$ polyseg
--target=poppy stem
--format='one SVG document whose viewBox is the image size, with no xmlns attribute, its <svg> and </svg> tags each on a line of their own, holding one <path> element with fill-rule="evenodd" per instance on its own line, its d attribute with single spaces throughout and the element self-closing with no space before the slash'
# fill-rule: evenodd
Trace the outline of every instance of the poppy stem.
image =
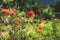
<svg viewBox="0 0 60 40">
<path fill-rule="evenodd" d="M 40 20 L 42 23 L 42 14 L 40 12 Z"/>
</svg>

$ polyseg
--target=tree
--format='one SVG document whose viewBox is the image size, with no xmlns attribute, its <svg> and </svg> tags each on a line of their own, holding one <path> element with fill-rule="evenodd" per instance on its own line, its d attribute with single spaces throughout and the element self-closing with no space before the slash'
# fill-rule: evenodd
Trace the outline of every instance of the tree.
<svg viewBox="0 0 60 40">
<path fill-rule="evenodd" d="M 54 7 L 56 12 L 60 12 L 60 0 Z"/>
</svg>

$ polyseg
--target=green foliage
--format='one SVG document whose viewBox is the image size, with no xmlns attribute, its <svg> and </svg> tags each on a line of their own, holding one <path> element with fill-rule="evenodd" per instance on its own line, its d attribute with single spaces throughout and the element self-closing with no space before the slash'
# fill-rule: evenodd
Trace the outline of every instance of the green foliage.
<svg viewBox="0 0 60 40">
<path fill-rule="evenodd" d="M 3 0 L 3 2 L 7 2 L 8 3 L 14 0 Z"/>
<path fill-rule="evenodd" d="M 53 12 L 51 7 L 49 5 L 47 8 L 43 9 L 43 13 L 42 13 L 44 17 L 48 18 L 50 20 L 54 18 L 52 17 L 56 17 L 55 16 L 54 12 Z"/>
</svg>

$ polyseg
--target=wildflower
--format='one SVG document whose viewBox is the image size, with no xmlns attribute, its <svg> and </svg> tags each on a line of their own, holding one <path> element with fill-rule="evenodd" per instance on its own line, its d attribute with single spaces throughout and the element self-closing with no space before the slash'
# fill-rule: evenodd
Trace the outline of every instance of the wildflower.
<svg viewBox="0 0 60 40">
<path fill-rule="evenodd" d="M 38 8 L 37 12 L 40 13 L 43 11 L 39 9 Z"/>
<path fill-rule="evenodd" d="M 16 12 L 13 11 L 11 14 L 11 15 L 16 16 Z"/>
<path fill-rule="evenodd" d="M 40 26 L 37 27 L 39 28 L 37 29 L 42 30 L 42 27 Z"/>
<path fill-rule="evenodd" d="M 8 14 L 8 10 L 6 9 L 2 9 L 2 13 L 4 14 Z"/>
<path fill-rule="evenodd" d="M 17 21 L 15 21 L 15 25 L 19 25 L 20 23 Z"/>
<path fill-rule="evenodd" d="M 42 34 L 42 27 L 40 26 L 38 26 L 38 33 L 41 34 Z"/>
<path fill-rule="evenodd" d="M 38 32 L 41 36 L 42 32 L 42 31 L 38 31 Z"/>
<path fill-rule="evenodd" d="M 28 13 L 29 18 L 30 17 L 33 17 L 34 15 L 34 11 L 32 10 L 31 9 Z"/>
</svg>

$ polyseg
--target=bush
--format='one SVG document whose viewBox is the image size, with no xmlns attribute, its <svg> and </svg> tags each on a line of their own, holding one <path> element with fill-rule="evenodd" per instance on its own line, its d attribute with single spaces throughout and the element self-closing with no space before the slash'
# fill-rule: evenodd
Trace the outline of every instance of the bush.
<svg viewBox="0 0 60 40">
<path fill-rule="evenodd" d="M 0 22 L 1 20 L 0 27 L 0 39 L 3 40 L 46 40 L 44 39 L 49 40 L 59 40 L 60 39 L 60 35 L 59 37 L 60 34 L 58 33 L 60 33 L 59 29 L 60 31 L 59 27 L 60 29 L 60 23 L 55 21 L 57 20 L 53 18 L 55 17 L 53 10 L 52 12 L 51 6 L 50 8 L 49 6 L 45 8 L 41 8 L 40 5 L 36 4 L 34 5 L 30 5 L 28 4 L 26 8 L 27 11 L 23 10 L 23 12 L 21 9 L 21 11 L 18 9 L 11 8 L 5 9 L 1 8 L 0 13 Z M 38 5 L 38 6 L 37 7 L 37 5 Z M 32 9 L 31 10 L 31 8 L 32 8 Z"/>
</svg>

